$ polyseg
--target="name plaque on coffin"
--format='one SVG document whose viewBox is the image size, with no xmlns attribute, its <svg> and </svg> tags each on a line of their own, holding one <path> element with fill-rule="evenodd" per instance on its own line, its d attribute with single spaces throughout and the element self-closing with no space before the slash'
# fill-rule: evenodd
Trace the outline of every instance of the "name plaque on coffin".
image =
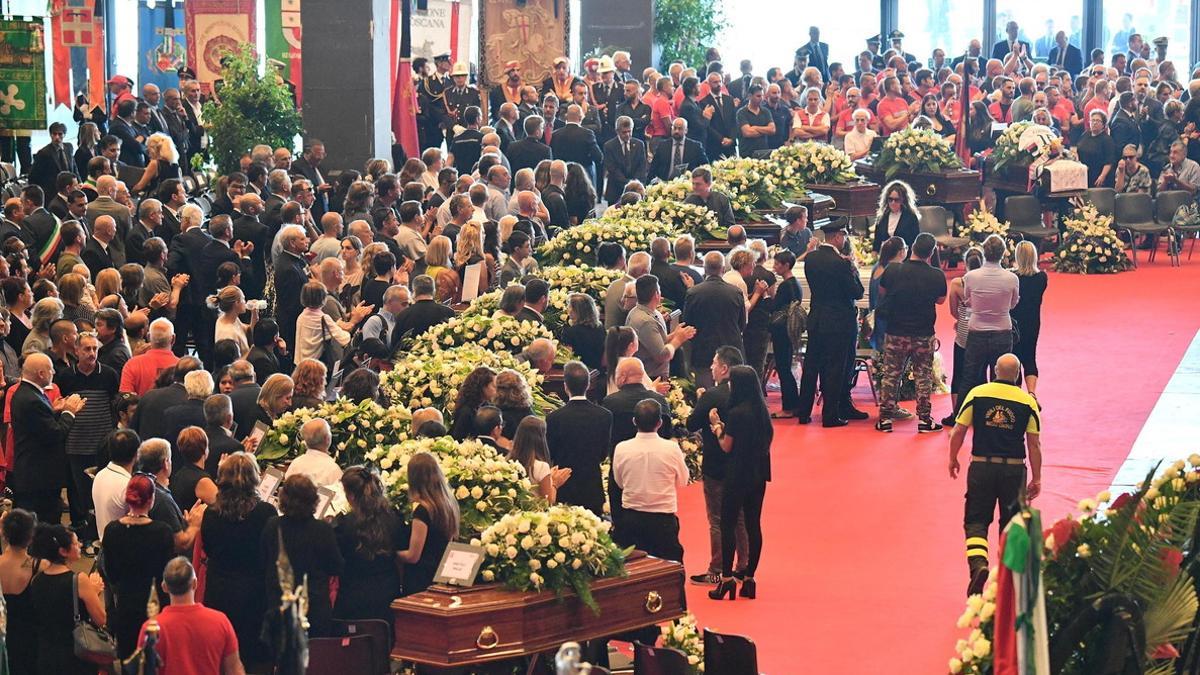
<svg viewBox="0 0 1200 675">
<path fill-rule="evenodd" d="M 947 169 L 939 172 L 912 172 L 900 171 L 895 174 L 894 179 L 901 180 L 909 184 L 914 189 L 919 205 L 943 204 L 963 204 L 979 200 L 981 194 L 980 171 L 963 169 Z M 878 169 L 869 160 L 858 160 L 855 164 L 855 169 L 859 174 L 882 184 L 886 184 L 883 171 Z"/>
<path fill-rule="evenodd" d="M 809 184 L 808 188 L 832 198 L 835 204 L 828 215 L 838 217 L 851 217 L 874 216 L 877 211 L 882 186 L 875 182 L 864 181 L 841 184 Z"/>
<path fill-rule="evenodd" d="M 591 640 L 654 625 L 684 616 L 684 566 L 635 551 L 626 563 L 627 577 L 595 579 L 590 590 L 599 609 L 598 615 L 588 608 L 573 591 L 564 591 L 561 597 L 552 592 L 517 592 L 493 583 L 466 588 L 435 585 L 423 592 L 394 600 L 391 606 L 394 617 L 395 642 L 390 657 L 432 666 L 449 667 L 476 665 L 494 661 L 519 658 L 558 648 L 563 642 Z"/>
</svg>

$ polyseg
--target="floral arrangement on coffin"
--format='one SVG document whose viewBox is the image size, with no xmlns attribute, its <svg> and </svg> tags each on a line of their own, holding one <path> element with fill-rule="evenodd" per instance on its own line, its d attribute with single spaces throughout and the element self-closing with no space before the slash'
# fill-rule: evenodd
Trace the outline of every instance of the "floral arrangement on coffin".
<svg viewBox="0 0 1200 675">
<path fill-rule="evenodd" d="M 692 193 L 692 188 L 690 177 L 685 175 L 669 181 L 660 182 L 647 187 L 645 193 L 645 201 L 657 201 L 661 200 L 681 202 Z"/>
<path fill-rule="evenodd" d="M 866 267 L 872 267 L 879 261 L 879 253 L 873 250 L 873 240 L 869 235 L 859 236 L 853 235 L 849 237 L 853 254 L 858 262 L 859 266 Z"/>
<path fill-rule="evenodd" d="M 885 180 L 891 180 L 899 172 L 938 172 L 948 169 L 961 167 L 961 161 L 954 152 L 952 144 L 932 130 L 908 128 L 890 135 L 884 142 L 882 150 L 874 165 L 885 172 Z"/>
<path fill-rule="evenodd" d="M 532 390 L 534 414 L 542 416 L 561 406 L 562 402 L 555 396 L 546 394 L 542 389 L 543 376 L 527 363 L 517 361 L 516 356 L 507 351 L 492 351 L 473 343 L 453 348 L 427 353 L 413 353 L 400 357 L 392 370 L 381 373 L 381 389 L 394 404 L 406 405 L 411 408 L 433 407 L 443 411 L 447 418 L 452 417 L 459 388 L 469 373 L 479 366 L 486 366 L 495 370 L 510 368 L 524 375 Z"/>
<path fill-rule="evenodd" d="M 441 351 L 469 344 L 474 344 L 493 351 L 507 351 L 517 354 L 538 338 L 553 339 L 553 334 L 543 325 L 535 322 L 521 321 L 509 316 L 485 314 L 485 315 L 457 316 L 444 323 L 436 325 L 424 333 L 415 337 L 406 346 L 411 354 Z"/>
<path fill-rule="evenodd" d="M 411 416 L 409 409 L 401 405 L 384 407 L 372 401 L 355 403 L 343 397 L 315 408 L 301 408 L 281 415 L 266 433 L 256 451 L 256 457 L 263 462 L 282 462 L 295 458 L 307 450 L 299 433 L 304 424 L 313 419 L 325 419 L 330 425 L 335 459 L 344 467 L 360 463 L 368 449 L 379 444 L 398 443 L 409 439 Z"/>
<path fill-rule="evenodd" d="M 549 590 L 561 595 L 567 589 L 574 590 L 583 602 L 596 613 L 598 608 L 590 592 L 591 579 L 625 575 L 624 562 L 631 549 L 619 549 L 609 535 L 610 525 L 583 507 L 557 505 L 543 511 L 510 513 L 485 530 L 470 543 L 484 547 L 486 555 L 481 574 L 486 582 L 496 581 L 516 591 Z"/>
<path fill-rule="evenodd" d="M 828 144 L 809 141 L 801 143 L 785 145 L 772 151 L 769 162 L 774 166 L 773 177 L 783 190 L 794 191 L 798 188 L 802 192 L 805 184 L 841 184 L 859 181 L 850 156 L 843 151 Z"/>
<path fill-rule="evenodd" d="M 704 642 L 694 615 L 689 612 L 682 617 L 660 627 L 662 646 L 679 650 L 686 655 L 691 675 L 697 675 L 704 672 Z"/>
<path fill-rule="evenodd" d="M 771 173 L 771 162 L 767 160 L 731 157 L 714 162 L 710 165 L 713 174 L 714 184 L 718 184 L 730 197 L 731 206 L 736 220 L 743 221 L 757 220 L 754 209 L 779 209 L 782 205 L 782 195 Z"/>
<path fill-rule="evenodd" d="M 637 203 L 618 207 L 605 213 L 603 220 L 635 219 L 667 222 L 676 231 L 689 233 L 700 239 L 724 239 L 727 233 L 720 227 L 714 213 L 704 206 L 685 203 L 681 200 L 667 199 L 647 199 Z"/>
<path fill-rule="evenodd" d="M 1106 274 L 1123 272 L 1133 267 L 1124 250 L 1124 244 L 1118 238 L 1112 226 L 1112 217 L 1100 214 L 1092 204 L 1082 202 L 1065 222 L 1066 230 L 1053 261 L 1055 271 L 1080 274 Z"/>
<path fill-rule="evenodd" d="M 1123 660 L 1130 649 L 1140 655 L 1139 672 L 1158 675 L 1176 672 L 1176 660 L 1192 663 L 1200 648 L 1194 641 L 1199 604 L 1191 571 L 1199 551 L 1194 535 L 1200 510 L 1200 455 L 1192 454 L 1187 461 L 1176 461 L 1155 477 L 1156 466 L 1134 491 L 1114 497 L 1108 490 L 1078 503 L 1079 518 L 1067 517 L 1050 527 L 1044 540 L 1041 580 L 1045 591 L 1045 611 L 1051 654 L 1061 653 L 1054 671 L 1066 675 L 1083 675 L 1096 672 L 1114 656 Z M 1140 611 L 1127 630 L 1139 638 L 1135 645 L 1113 645 L 1101 618 L 1079 625 L 1080 619 L 1097 606 L 1136 606 Z M 969 598 L 967 611 L 959 621 L 959 628 L 974 627 L 985 636 L 992 636 L 994 627 L 987 625 L 988 605 L 995 593 Z M 950 671 L 983 675 L 992 672 L 992 653 L 973 649 L 970 660 L 961 652 L 950 664 Z"/>
<path fill-rule="evenodd" d="M 458 442 L 447 436 L 435 439 L 417 439 L 387 446 L 377 446 L 367 453 L 366 460 L 380 468 L 380 477 L 390 501 L 404 514 L 410 514 L 413 508 L 407 493 L 407 463 L 414 454 L 425 450 L 435 456 L 458 502 L 461 514 L 459 535 L 464 538 L 476 536 L 508 513 L 536 508 L 544 503 L 532 492 L 532 486 L 521 465 L 497 453 L 495 449 L 473 440 Z"/>
<path fill-rule="evenodd" d="M 1051 128 L 1028 121 L 1013 123 L 997 138 L 995 147 L 991 156 L 994 170 L 1000 172 L 1009 165 L 1026 168 L 1037 159 L 1056 156 L 1063 151 L 1062 141 L 1056 137 Z"/>
<path fill-rule="evenodd" d="M 543 315 L 544 325 L 556 338 L 560 336 L 563 330 L 567 326 L 570 291 L 556 288 L 550 289 L 548 305 Z M 458 318 L 489 317 L 493 316 L 499 307 L 499 302 L 504 290 L 498 289 L 479 296 L 460 314 Z"/>
<path fill-rule="evenodd" d="M 687 420 L 691 415 L 698 397 L 694 382 L 683 378 L 671 378 L 671 387 L 665 395 L 669 406 L 676 439 L 684 456 L 689 472 L 689 482 L 696 482 L 702 479 L 702 444 L 698 434 L 689 433 L 687 429 Z"/>
<path fill-rule="evenodd" d="M 561 289 L 570 293 L 579 292 L 588 294 L 602 306 L 605 294 L 609 286 L 617 280 L 624 277 L 624 272 L 586 265 L 562 265 L 556 266 L 542 267 L 538 276 L 549 283 L 552 289 Z"/>
<path fill-rule="evenodd" d="M 962 236 L 969 237 L 973 242 L 981 243 L 993 233 L 1006 238 L 1010 228 L 1010 223 L 1006 221 L 1001 222 L 993 213 L 981 207 L 970 213 L 967 217 L 965 226 L 962 231 Z"/>
<path fill-rule="evenodd" d="M 538 259 L 546 265 L 597 265 L 596 253 L 599 245 L 604 242 L 614 242 L 622 244 L 627 251 L 646 250 L 653 239 L 660 236 L 673 238 L 681 232 L 668 223 L 634 218 L 594 220 L 564 230 L 537 250 Z"/>
</svg>

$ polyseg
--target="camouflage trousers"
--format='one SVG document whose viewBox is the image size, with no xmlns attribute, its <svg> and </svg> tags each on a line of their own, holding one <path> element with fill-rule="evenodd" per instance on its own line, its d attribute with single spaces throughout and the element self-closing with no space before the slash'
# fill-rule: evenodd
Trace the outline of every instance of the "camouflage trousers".
<svg viewBox="0 0 1200 675">
<path fill-rule="evenodd" d="M 880 419 L 891 419 L 896 409 L 897 395 L 900 389 L 906 362 L 911 362 L 917 397 L 916 415 L 920 418 L 931 417 L 931 404 L 930 399 L 933 387 L 933 374 L 932 370 L 934 351 L 935 337 L 911 337 L 886 334 L 881 369 Z"/>
</svg>

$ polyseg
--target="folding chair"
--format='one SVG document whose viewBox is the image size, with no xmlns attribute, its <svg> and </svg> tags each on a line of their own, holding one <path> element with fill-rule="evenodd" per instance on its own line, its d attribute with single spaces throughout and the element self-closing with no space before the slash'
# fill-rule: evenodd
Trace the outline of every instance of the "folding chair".
<svg viewBox="0 0 1200 675">
<path fill-rule="evenodd" d="M 1041 203 L 1036 197 L 1029 195 L 1013 195 L 1006 198 L 1005 203 L 1005 215 L 1010 224 L 1010 235 L 1019 235 L 1022 240 L 1027 239 L 1033 241 L 1041 252 L 1041 242 L 1059 237 L 1059 232 L 1057 228 L 1044 226 L 1042 219 L 1042 208 Z"/>
<path fill-rule="evenodd" d="M 703 633 L 705 673 L 719 673 L 723 675 L 758 675 L 756 644 L 748 638 L 740 635 L 719 633 L 706 628 Z"/>
<path fill-rule="evenodd" d="M 647 646 L 639 642 L 634 642 L 634 674 L 639 675 L 688 675 L 692 672 L 686 656 L 682 651 L 671 648 Z"/>
<path fill-rule="evenodd" d="M 1158 193 L 1154 200 L 1155 206 L 1155 219 L 1160 225 L 1169 226 L 1174 235 L 1171 244 L 1174 248 L 1175 253 L 1173 260 L 1177 263 L 1183 239 L 1190 236 L 1192 240 L 1189 249 L 1189 261 L 1194 250 L 1196 237 L 1200 235 L 1200 226 L 1174 226 L 1173 221 L 1174 216 L 1180 207 L 1191 202 L 1193 198 L 1192 194 L 1182 190 L 1166 190 Z"/>
<path fill-rule="evenodd" d="M 1097 210 L 1100 215 L 1113 215 L 1115 206 L 1115 190 L 1111 188 L 1087 188 L 1087 199 Z"/>
<path fill-rule="evenodd" d="M 371 670 L 363 672 L 372 675 L 387 674 L 390 670 L 390 653 L 392 634 L 390 627 L 386 621 L 378 620 L 359 620 L 355 621 L 333 621 L 334 632 L 339 636 L 368 636 L 371 640 L 372 654 L 373 658 Z"/>
<path fill-rule="evenodd" d="M 1129 193 L 1116 195 L 1114 214 L 1114 225 L 1117 229 L 1126 231 L 1130 240 L 1131 256 L 1135 269 L 1137 265 L 1137 234 L 1151 237 L 1152 243 L 1148 261 L 1153 262 L 1157 249 L 1159 237 L 1172 229 L 1169 222 L 1165 225 L 1155 222 L 1153 200 L 1149 194 L 1141 193 Z"/>
<path fill-rule="evenodd" d="M 917 207 L 920 228 L 921 232 L 927 232 L 934 236 L 941 250 L 957 253 L 965 250 L 970 246 L 971 242 L 970 238 L 954 236 L 949 221 L 946 209 L 940 205 Z M 942 263 L 946 262 L 943 257 Z"/>
<path fill-rule="evenodd" d="M 307 675 L 339 675 L 343 673 L 371 673 L 373 661 L 371 637 L 365 635 L 354 637 L 319 638 L 308 640 L 309 662 Z"/>
</svg>

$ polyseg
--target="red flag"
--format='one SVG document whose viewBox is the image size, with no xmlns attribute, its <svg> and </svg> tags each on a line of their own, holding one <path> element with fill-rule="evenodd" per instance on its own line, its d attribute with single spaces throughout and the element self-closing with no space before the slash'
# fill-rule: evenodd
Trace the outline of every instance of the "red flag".
<svg viewBox="0 0 1200 675">
<path fill-rule="evenodd" d="M 52 56 L 53 88 L 53 101 L 55 105 L 64 105 L 69 107 L 73 105 L 70 82 L 71 72 L 70 52 L 63 39 L 63 15 L 65 8 L 65 0 L 54 0 L 51 10 Z"/>
<path fill-rule="evenodd" d="M 88 70 L 88 93 L 89 101 L 102 105 L 106 96 L 105 57 L 104 20 L 102 16 L 95 16 L 93 32 L 94 42 L 87 50 Z"/>
<path fill-rule="evenodd" d="M 964 166 L 969 168 L 971 153 L 968 140 L 968 129 L 970 109 L 971 73 L 971 60 L 968 55 L 963 61 L 963 81 L 960 87 L 958 128 L 956 136 L 956 152 L 962 161 Z"/>
<path fill-rule="evenodd" d="M 400 54 L 394 82 L 392 106 L 392 128 L 396 143 L 401 143 L 408 157 L 418 157 L 420 153 L 416 122 L 416 112 L 417 106 L 411 61 L 411 0 L 400 0 L 401 16 Z"/>
</svg>

